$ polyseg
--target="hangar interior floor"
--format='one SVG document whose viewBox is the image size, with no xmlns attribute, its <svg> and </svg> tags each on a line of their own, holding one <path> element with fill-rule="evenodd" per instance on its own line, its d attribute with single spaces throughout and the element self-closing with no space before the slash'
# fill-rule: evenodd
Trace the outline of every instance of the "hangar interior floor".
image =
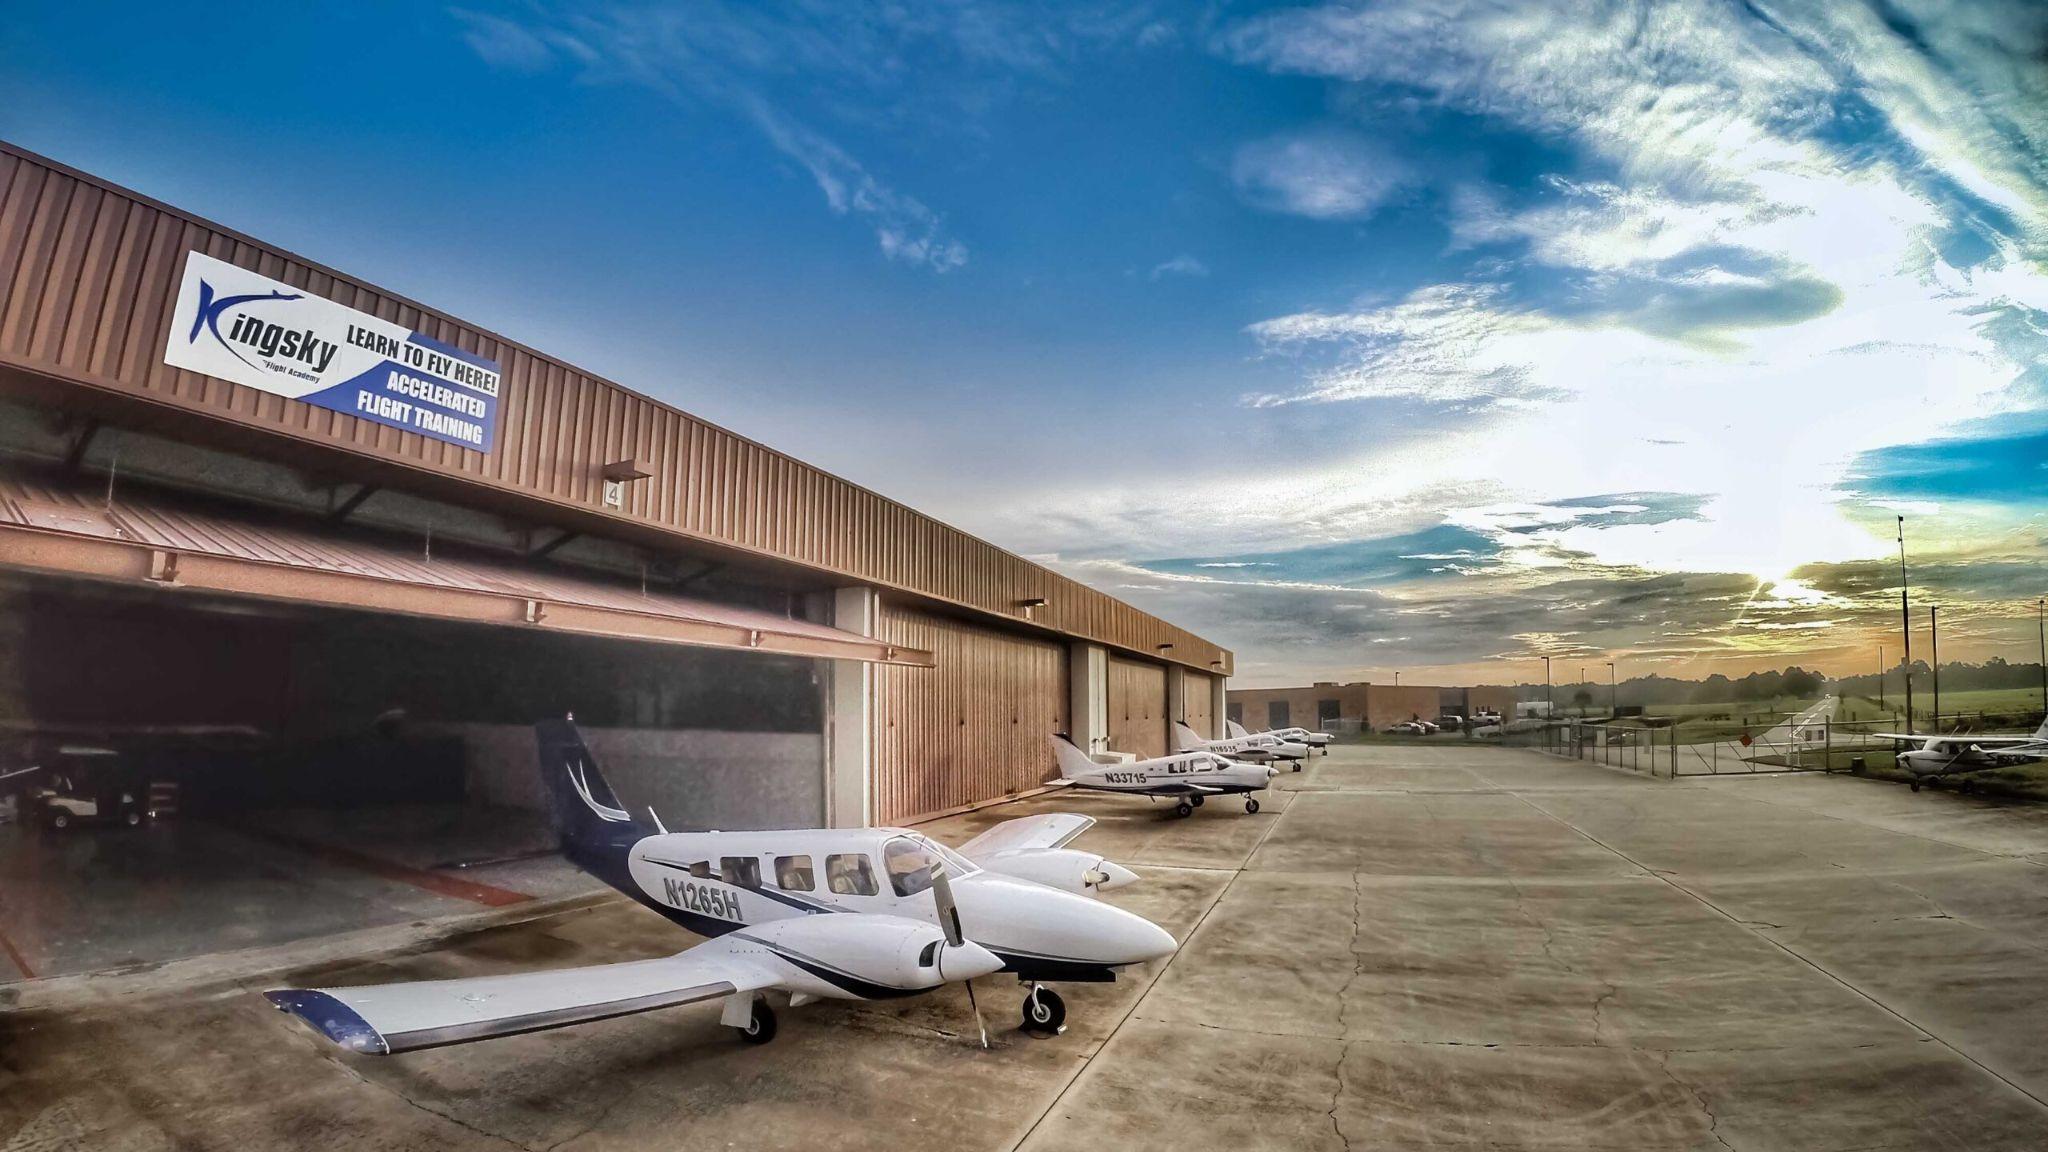
<svg viewBox="0 0 2048 1152">
<path fill-rule="evenodd" d="M 1143 880 L 1113 897 L 1170 928 L 1184 943 L 1179 953 L 1118 984 L 1068 987 L 1070 1030 L 1042 1041 L 1013 1032 L 1017 992 L 991 979 L 979 985 L 996 1047 L 980 1051 L 959 990 L 878 1005 L 820 1003 L 788 1013 L 773 1045 L 736 1044 L 711 1004 L 381 1060 L 343 1055 L 271 1011 L 255 993 L 280 982 L 369 983 L 663 955 L 689 942 L 653 915 L 614 898 L 530 916 L 505 908 L 491 925 L 425 939 L 357 937 L 346 955 L 310 952 L 268 974 L 158 983 L 35 981 L 0 990 L 0 1148 L 551 1148 L 1150 1149 L 1521 1147 L 1845 1149 L 1887 1147 L 2038 1148 L 2048 1125 L 2048 1003 L 2038 993 L 2048 920 L 2048 813 L 1851 778 L 1761 777 L 1664 783 L 1517 750 L 1344 747 L 1294 777 L 1258 816 L 1219 801 L 1183 821 L 1116 797 L 1057 794 L 932 825 L 955 843 L 990 822 L 1035 810 L 1085 810 L 1101 821 L 1080 843 L 1138 868 Z"/>
<path fill-rule="evenodd" d="M 57 830 L 20 823 L 0 826 L 0 981 L 143 967 L 230 950 L 267 947 L 385 925 L 458 917 L 494 908 L 594 891 L 602 887 L 559 859 L 541 814 L 521 810 L 464 805 L 407 805 L 344 809 L 283 809 L 233 813 L 232 819 L 166 818 L 134 829 L 111 824 Z"/>
</svg>

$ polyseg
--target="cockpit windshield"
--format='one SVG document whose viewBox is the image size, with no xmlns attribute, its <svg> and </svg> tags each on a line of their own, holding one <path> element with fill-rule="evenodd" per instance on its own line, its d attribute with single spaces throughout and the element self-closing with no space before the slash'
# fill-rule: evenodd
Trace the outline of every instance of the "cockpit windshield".
<svg viewBox="0 0 2048 1152">
<path fill-rule="evenodd" d="M 933 867 L 943 864 L 951 880 L 978 871 L 972 864 L 945 847 L 920 836 L 907 835 L 893 838 L 884 845 L 882 854 L 884 867 L 896 896 L 907 897 L 923 892 L 931 888 Z"/>
</svg>

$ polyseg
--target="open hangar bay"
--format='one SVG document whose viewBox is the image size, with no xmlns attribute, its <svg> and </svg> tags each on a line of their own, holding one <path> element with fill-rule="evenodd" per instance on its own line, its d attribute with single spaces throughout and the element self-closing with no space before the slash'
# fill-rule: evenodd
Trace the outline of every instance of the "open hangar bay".
<svg viewBox="0 0 2048 1152">
<path fill-rule="evenodd" d="M 288 1024 L 256 992 L 281 980 L 368 981 L 514 970 L 674 951 L 677 932 L 614 896 L 506 910 L 461 930 L 390 928 L 338 941 L 175 964 L 154 972 L 15 985 L 0 1025 L 0 1148 L 267 1148 L 319 1143 L 362 1148 L 1416 1148 L 2037 1148 L 2048 1125 L 2048 1061 L 2037 1044 L 2048 1018 L 2037 992 L 2048 889 L 2048 821 L 2039 812 L 1857 779 L 1765 776 L 1663 782 L 1520 750 L 1341 746 L 1297 776 L 1255 817 L 1213 805 L 1185 821 L 1119 798 L 1059 793 L 952 817 L 927 829 L 954 842 L 1006 816 L 1061 808 L 1098 817 L 1082 843 L 1139 869 L 1143 880 L 1108 897 L 1158 921 L 1184 942 L 1178 953 L 1117 984 L 1074 986 L 1069 1031 L 1043 1040 L 1004 1028 L 980 1051 L 959 989 L 887 1005 L 815 1004 L 789 1014 L 774 1046 L 736 1045 L 708 1005 L 384 1060 L 348 1055 Z"/>
</svg>

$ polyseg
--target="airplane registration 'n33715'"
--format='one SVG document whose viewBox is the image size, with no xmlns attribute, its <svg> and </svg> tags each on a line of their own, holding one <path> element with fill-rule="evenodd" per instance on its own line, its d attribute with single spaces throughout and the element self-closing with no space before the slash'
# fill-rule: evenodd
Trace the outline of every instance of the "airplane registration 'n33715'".
<svg viewBox="0 0 2048 1152">
<path fill-rule="evenodd" d="M 1259 812 L 1259 801 L 1251 794 L 1266 789 L 1277 770 L 1267 765 L 1234 761 L 1222 755 L 1204 751 L 1109 763 L 1095 762 L 1062 733 L 1051 738 L 1062 777 L 1073 787 L 1132 795 L 1174 798 L 1176 814 L 1185 818 L 1210 795 L 1229 794 L 1244 795 L 1247 814 Z"/>
<path fill-rule="evenodd" d="M 964 981 L 973 1004 L 972 979 L 1008 971 L 1028 986 L 1021 1017 L 1026 1030 L 1056 1034 L 1065 1020 L 1064 1003 L 1040 981 L 1109 981 L 1120 968 L 1169 955 L 1178 945 L 1167 932 L 1141 917 L 1094 899 L 1094 894 L 1136 880 L 1132 872 L 1067 844 L 1094 823 L 1084 815 L 1050 814 L 1007 821 L 954 850 L 913 831 L 891 828 L 668 833 L 654 814 L 651 828 L 623 809 L 570 719 L 537 725 L 540 767 L 564 854 L 570 861 L 672 921 L 711 940 L 666 958 L 529 973 L 371 986 L 270 991 L 266 998 L 347 1050 L 387 1054 L 559 1027 L 722 997 L 723 1022 L 756 1044 L 773 1038 L 777 1019 L 762 993 L 786 991 L 791 1007 L 819 998 L 869 1000 L 908 996 Z"/>
</svg>

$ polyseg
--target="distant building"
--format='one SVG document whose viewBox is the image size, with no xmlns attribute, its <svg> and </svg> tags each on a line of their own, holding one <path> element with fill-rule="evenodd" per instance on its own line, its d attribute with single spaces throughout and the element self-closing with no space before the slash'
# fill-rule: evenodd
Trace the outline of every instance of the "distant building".
<svg viewBox="0 0 2048 1152">
<path fill-rule="evenodd" d="M 1470 717 L 1483 710 L 1507 716 L 1515 708 L 1515 690 L 1510 687 L 1449 687 L 1424 685 L 1319 682 L 1307 687 L 1232 689 L 1227 692 L 1226 715 L 1252 731 L 1294 726 L 1326 731 L 1356 731 L 1365 726 L 1377 730 L 1410 719 L 1435 720 L 1444 714 Z"/>
</svg>

